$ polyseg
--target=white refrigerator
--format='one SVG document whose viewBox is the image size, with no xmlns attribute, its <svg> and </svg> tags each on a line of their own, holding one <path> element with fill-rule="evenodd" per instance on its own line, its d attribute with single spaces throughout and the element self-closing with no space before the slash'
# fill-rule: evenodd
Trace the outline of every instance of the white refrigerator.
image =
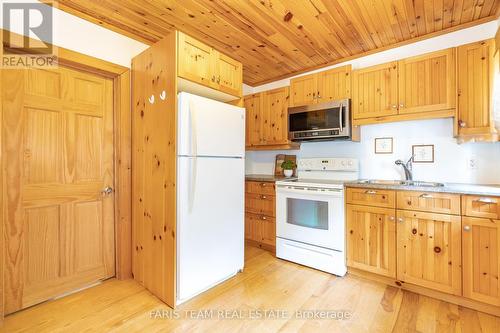
<svg viewBox="0 0 500 333">
<path fill-rule="evenodd" d="M 244 172 L 245 134 L 245 109 L 184 92 L 180 92 L 178 96 L 177 207 L 177 305 L 233 276 L 244 267 Z"/>
</svg>

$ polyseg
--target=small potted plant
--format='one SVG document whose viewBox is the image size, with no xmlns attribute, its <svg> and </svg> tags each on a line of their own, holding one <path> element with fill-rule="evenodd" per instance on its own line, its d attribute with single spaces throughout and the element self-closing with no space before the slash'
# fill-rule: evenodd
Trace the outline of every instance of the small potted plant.
<svg viewBox="0 0 500 333">
<path fill-rule="evenodd" d="M 296 164 L 293 160 L 285 160 L 281 165 L 281 167 L 283 170 L 285 177 L 289 178 L 290 177 L 293 175 L 294 169 L 295 169 L 297 165 Z"/>
</svg>

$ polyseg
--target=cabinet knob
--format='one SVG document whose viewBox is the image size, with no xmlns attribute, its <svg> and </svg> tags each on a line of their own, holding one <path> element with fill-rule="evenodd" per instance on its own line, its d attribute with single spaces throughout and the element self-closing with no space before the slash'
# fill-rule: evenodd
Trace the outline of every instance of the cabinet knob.
<svg viewBox="0 0 500 333">
<path fill-rule="evenodd" d="M 264 187 L 266 186 L 266 183 L 261 183 L 261 186 Z"/>
<path fill-rule="evenodd" d="M 398 222 L 402 223 L 403 221 L 404 223 L 404 220 L 401 216 L 399 219 L 398 217 Z"/>
<path fill-rule="evenodd" d="M 220 81 L 220 76 L 218 76 L 217 78 L 217 82 L 219 85 Z"/>
<path fill-rule="evenodd" d="M 467 232 L 469 232 L 471 229 L 472 228 L 468 225 L 464 225 L 463 230 Z"/>
<path fill-rule="evenodd" d="M 261 199 L 267 199 L 267 196 L 263 195 L 261 195 Z"/>
<path fill-rule="evenodd" d="M 215 82 L 215 75 L 213 75 L 211 80 L 213 81 L 211 82 Z"/>
<path fill-rule="evenodd" d="M 317 98 L 323 98 L 320 96 L 320 92 L 318 90 L 317 94 Z"/>
<path fill-rule="evenodd" d="M 466 127 L 466 123 L 464 121 L 460 120 L 458 122 L 459 127 L 463 128 Z"/>
<path fill-rule="evenodd" d="M 400 108 L 404 108 L 404 103 L 400 103 L 399 106 Z"/>
<path fill-rule="evenodd" d="M 368 194 L 373 195 L 377 193 L 377 191 L 372 190 L 369 190 L 365 191 L 365 194 Z"/>
<path fill-rule="evenodd" d="M 394 216 L 390 216 L 389 219 L 390 221 L 394 221 L 395 219 L 395 217 Z"/>
<path fill-rule="evenodd" d="M 394 109 L 398 108 L 397 107 L 396 103 L 395 105 L 394 103 L 391 107 Z"/>
<path fill-rule="evenodd" d="M 261 219 L 263 220 L 267 220 L 267 217 L 266 216 L 262 216 Z"/>
</svg>

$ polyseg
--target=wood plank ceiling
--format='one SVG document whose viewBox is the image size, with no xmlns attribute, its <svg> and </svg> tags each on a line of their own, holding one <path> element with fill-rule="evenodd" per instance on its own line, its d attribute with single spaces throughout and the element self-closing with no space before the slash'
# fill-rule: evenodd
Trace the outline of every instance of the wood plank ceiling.
<svg viewBox="0 0 500 333">
<path fill-rule="evenodd" d="M 173 29 L 178 29 L 241 61 L 244 66 L 244 82 L 253 86 L 337 62 L 341 60 L 417 39 L 491 20 L 497 17 L 500 9 L 500 0 L 91 0 L 58 0 L 59 8 L 144 42 L 153 43 Z"/>
</svg>

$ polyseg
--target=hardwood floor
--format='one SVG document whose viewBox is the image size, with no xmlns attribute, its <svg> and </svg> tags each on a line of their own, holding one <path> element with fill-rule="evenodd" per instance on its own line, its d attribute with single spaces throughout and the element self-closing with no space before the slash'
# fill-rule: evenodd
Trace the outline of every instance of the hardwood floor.
<svg viewBox="0 0 500 333">
<path fill-rule="evenodd" d="M 187 303 L 181 306 L 174 312 L 143 288 L 132 280 L 109 280 L 99 285 L 57 300 L 47 302 L 6 317 L 1 332 L 208 332 L 405 332 L 498 332 L 500 318 L 370 281 L 351 276 L 342 278 L 277 259 L 268 252 L 252 247 L 246 247 L 246 266 L 244 272 Z M 316 310 L 316 314 L 338 315 L 345 313 L 349 316 L 342 320 L 314 318 L 308 320 L 296 317 Z M 249 319 L 250 314 L 264 316 L 266 310 L 267 319 Z M 223 310 L 225 319 L 219 319 Z M 237 320 L 238 315 L 245 319 Z"/>
</svg>

